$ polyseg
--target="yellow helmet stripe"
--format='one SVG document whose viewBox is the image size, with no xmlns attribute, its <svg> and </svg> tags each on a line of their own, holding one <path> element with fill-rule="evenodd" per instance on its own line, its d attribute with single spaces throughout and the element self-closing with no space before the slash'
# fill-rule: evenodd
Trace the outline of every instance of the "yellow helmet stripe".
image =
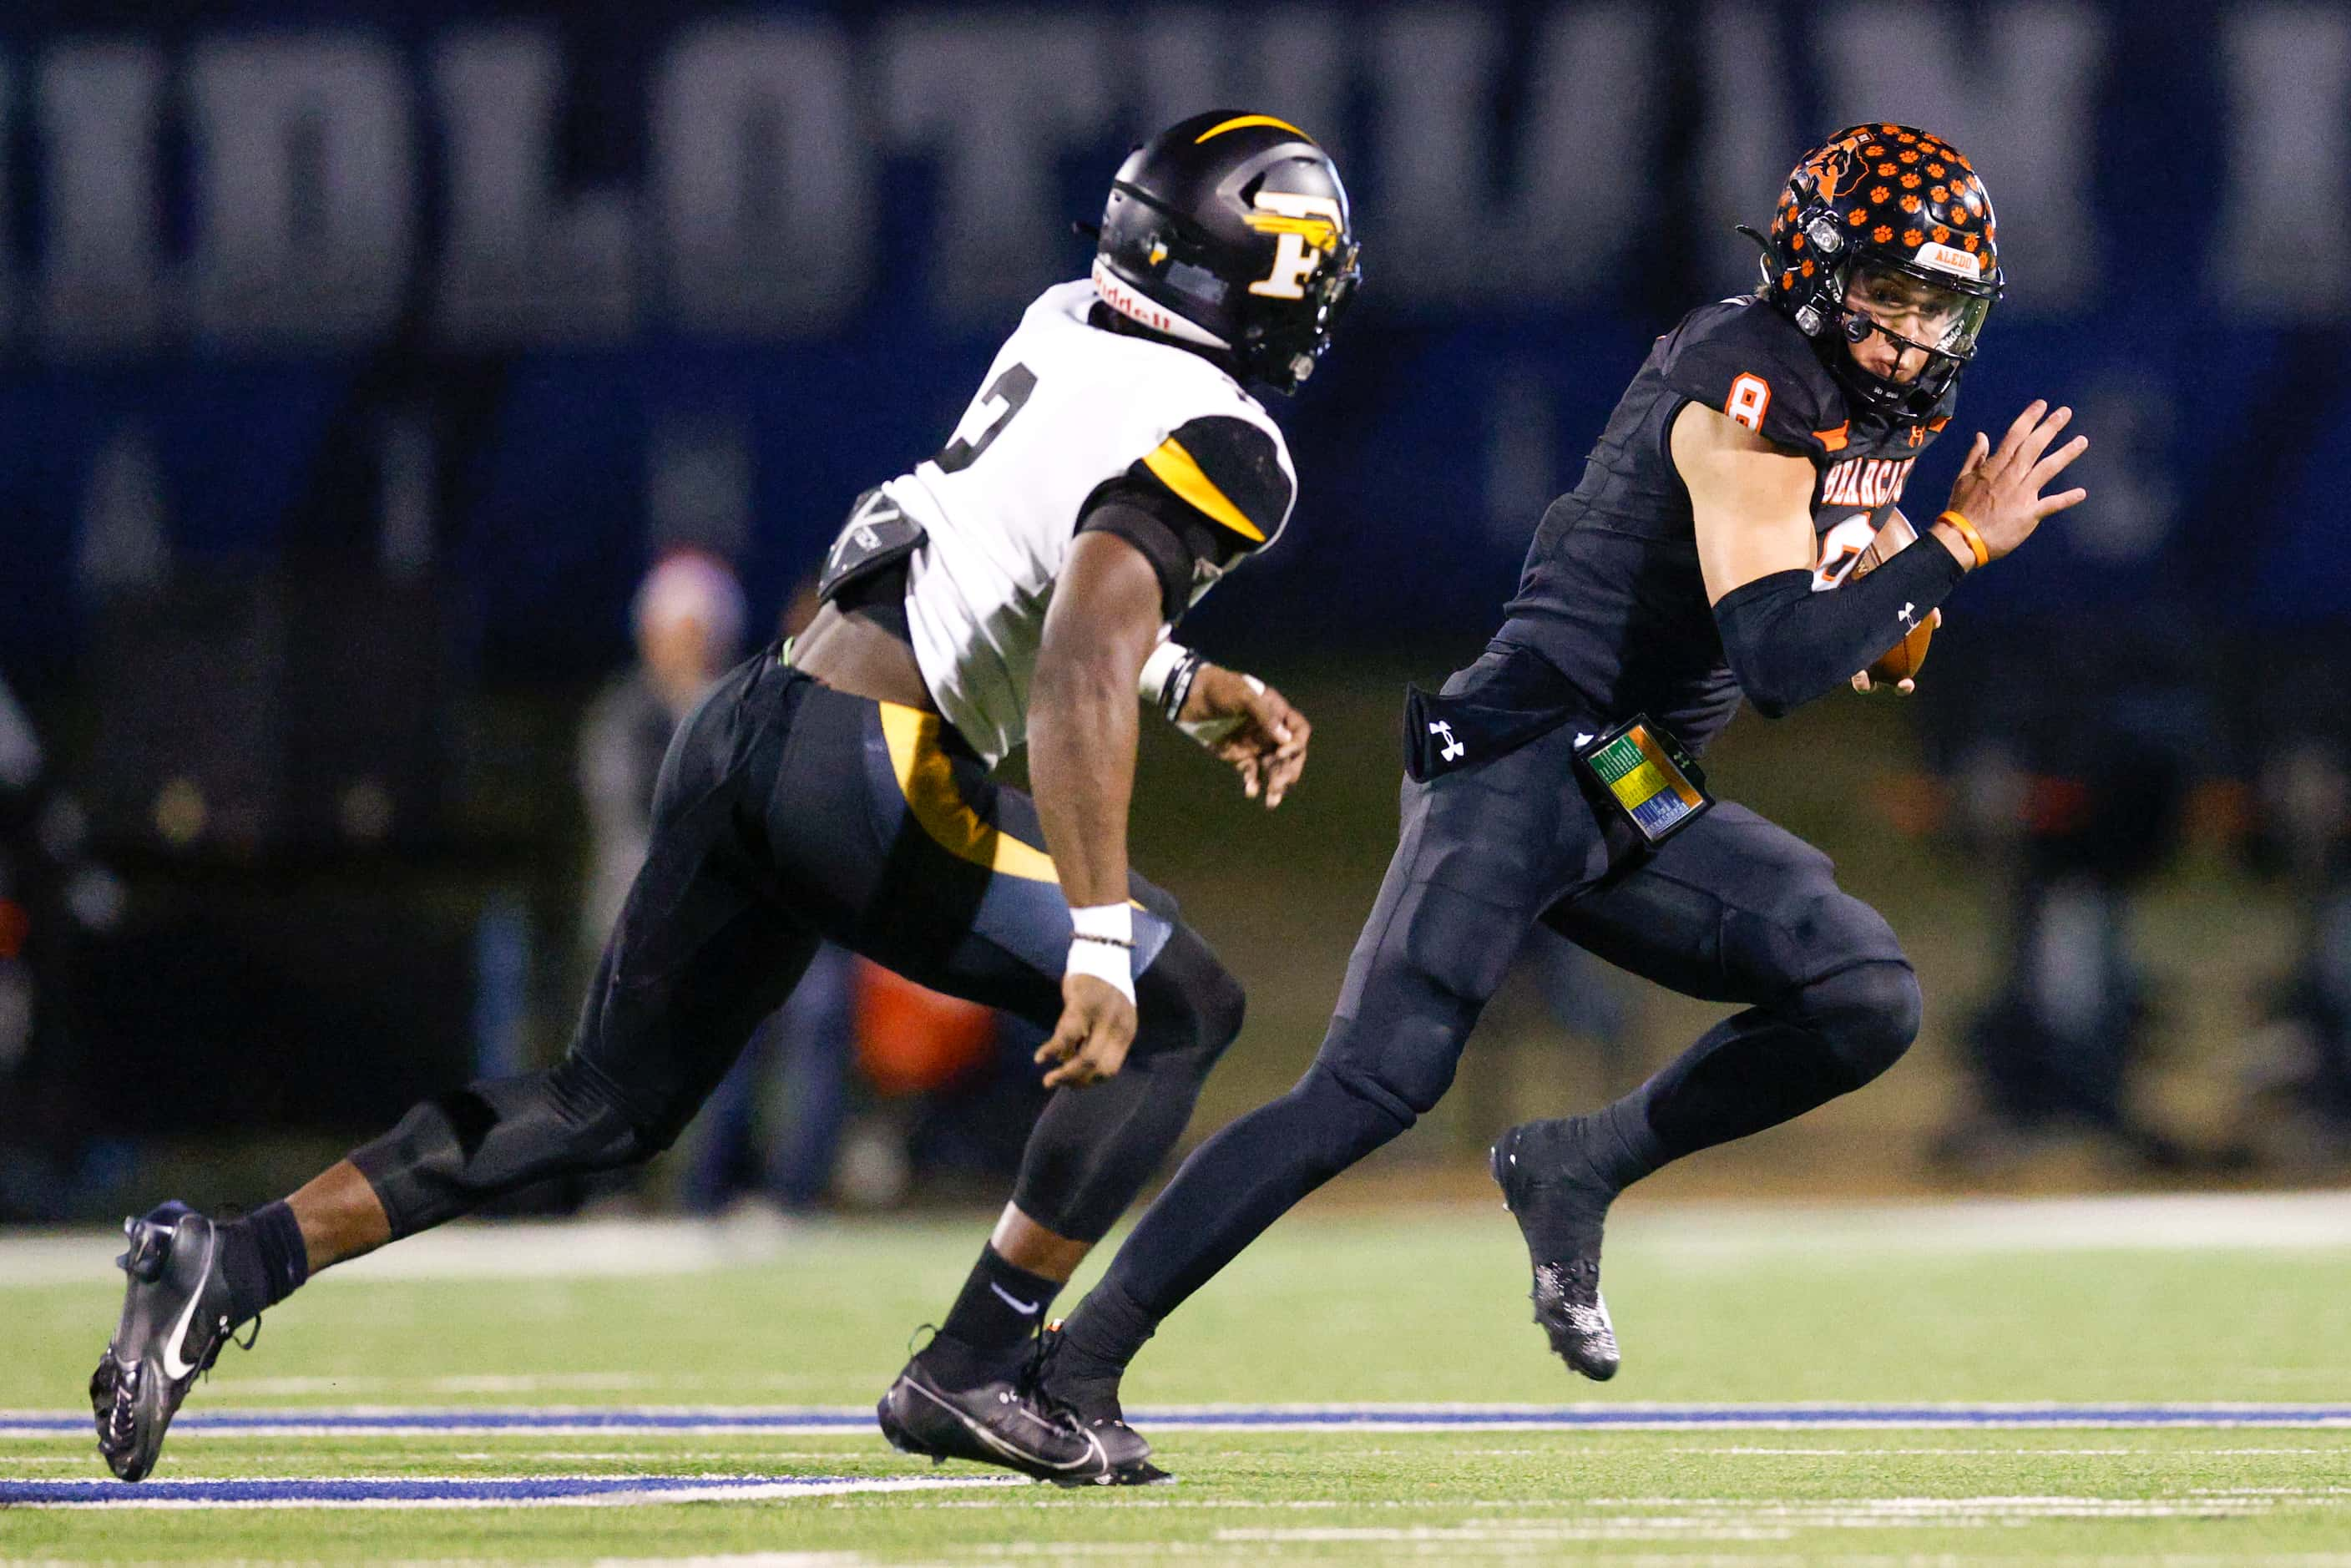
<svg viewBox="0 0 2351 1568">
<path fill-rule="evenodd" d="M 1218 488 L 1180 443 L 1171 436 L 1142 460 L 1149 470 L 1181 498 L 1214 520 L 1256 543 L 1265 543 L 1266 536 Z"/>
<path fill-rule="evenodd" d="M 1288 131 L 1312 144 L 1313 139 L 1296 126 L 1272 116 L 1253 114 L 1236 117 L 1220 122 L 1196 136 L 1195 145 L 1199 144 L 1228 131 L 1254 126 L 1270 126 Z"/>
</svg>

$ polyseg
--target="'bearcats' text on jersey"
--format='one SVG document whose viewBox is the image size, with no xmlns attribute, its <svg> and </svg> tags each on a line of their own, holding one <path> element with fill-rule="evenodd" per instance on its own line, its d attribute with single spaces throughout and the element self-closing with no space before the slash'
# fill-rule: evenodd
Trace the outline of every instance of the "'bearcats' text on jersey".
<svg viewBox="0 0 2351 1568">
<path fill-rule="evenodd" d="M 1745 298 L 1700 307 L 1658 340 L 1613 413 L 1576 488 L 1554 501 L 1541 520 L 1499 638 L 1536 649 L 1568 677 L 1598 719 L 1614 721 L 1645 711 L 1696 752 L 1735 712 L 1741 695 L 1725 657 L 1698 564 L 1690 497 L 1670 457 L 1669 436 L 1676 415 L 1696 401 L 1813 461 L 1816 589 L 1836 587 L 1894 510 L 1915 460 L 1949 419 L 1949 401 L 1925 426 L 1855 413 L 1806 338 L 1766 300 Z"/>
<path fill-rule="evenodd" d="M 882 489 L 928 537 L 910 563 L 905 605 L 908 632 L 925 684 L 943 716 L 992 764 L 1024 742 L 1029 691 L 1052 589 L 1087 509 L 1116 488 L 1164 518 L 1183 541 L 1134 540 L 1161 573 L 1170 622 L 1236 560 L 1270 544 L 1286 522 L 1295 496 L 1295 475 L 1280 429 L 1238 382 L 1202 355 L 1103 323 L 1094 283 L 1083 279 L 1051 287 L 1027 309 L 943 451 Z"/>
</svg>

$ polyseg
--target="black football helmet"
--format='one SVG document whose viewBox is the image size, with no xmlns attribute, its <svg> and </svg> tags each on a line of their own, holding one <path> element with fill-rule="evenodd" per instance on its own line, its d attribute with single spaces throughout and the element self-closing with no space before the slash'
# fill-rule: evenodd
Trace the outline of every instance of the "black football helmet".
<svg viewBox="0 0 2351 1568">
<path fill-rule="evenodd" d="M 1768 237 L 1762 235 L 1762 293 L 1823 347 L 1822 358 L 1858 406 L 1900 419 L 1931 418 L 1975 353 L 1980 329 L 2005 288 L 1996 247 L 1997 223 L 1982 182 L 1962 152 L 1933 134 L 1891 122 L 1851 126 L 1806 156 L 1789 176 Z M 1880 269 L 1927 285 L 1947 302 L 1936 341 L 1914 340 L 1888 330 L 1846 303 L 1848 285 L 1864 269 Z M 1868 371 L 1844 348 L 1863 340 L 1880 331 L 1898 349 L 1921 349 L 1928 358 L 1917 381 L 1906 383 Z"/>
<path fill-rule="evenodd" d="M 1287 394 L 1308 378 L 1359 282 L 1358 251 L 1346 193 L 1332 159 L 1301 131 L 1270 115 L 1220 110 L 1186 119 L 1134 150 L 1116 172 L 1101 226 L 1092 277 L 1105 303 L 1153 330 L 1229 356 L 1244 376 Z"/>
</svg>

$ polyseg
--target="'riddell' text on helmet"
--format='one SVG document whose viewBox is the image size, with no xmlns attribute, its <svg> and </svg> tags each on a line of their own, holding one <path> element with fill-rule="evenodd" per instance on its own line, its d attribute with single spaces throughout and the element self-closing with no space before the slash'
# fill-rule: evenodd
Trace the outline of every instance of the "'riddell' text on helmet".
<svg viewBox="0 0 2351 1568">
<path fill-rule="evenodd" d="M 1997 255 L 1997 225 L 1985 186 L 1964 154 L 1937 136 L 1912 127 L 1874 122 L 1848 128 L 1806 156 L 1790 175 L 1764 246 L 1762 292 L 1809 337 L 1824 341 L 1823 359 L 1846 392 L 1863 408 L 1899 418 L 1928 418 L 1972 358 L 1982 325 L 2005 287 Z M 1951 308 L 1935 341 L 1920 341 L 1896 335 L 1846 305 L 1848 285 L 1864 267 L 1896 273 L 1949 294 Z M 1928 361 L 1915 381 L 1907 382 L 1875 373 L 1856 361 L 1845 346 L 1864 341 L 1874 330 L 1885 332 L 1899 350 L 1925 350 Z"/>
<path fill-rule="evenodd" d="M 1311 375 L 1359 280 L 1358 252 L 1345 189 L 1330 157 L 1298 128 L 1269 115 L 1221 110 L 1186 119 L 1135 150 L 1116 172 L 1102 220 L 1092 280 L 1109 306 L 1155 331 L 1229 355 L 1244 377 L 1286 393 Z"/>
</svg>

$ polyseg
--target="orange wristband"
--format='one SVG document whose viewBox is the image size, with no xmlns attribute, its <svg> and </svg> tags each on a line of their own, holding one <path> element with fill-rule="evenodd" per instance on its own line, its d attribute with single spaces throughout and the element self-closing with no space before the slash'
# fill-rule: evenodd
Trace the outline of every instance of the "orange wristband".
<svg viewBox="0 0 2351 1568">
<path fill-rule="evenodd" d="M 1973 555 L 1976 566 L 1980 568 L 1988 565 L 1991 559 L 1988 548 L 1980 533 L 1964 515 L 1954 509 L 1947 509 L 1935 520 L 1949 522 L 1960 534 Z"/>
</svg>

